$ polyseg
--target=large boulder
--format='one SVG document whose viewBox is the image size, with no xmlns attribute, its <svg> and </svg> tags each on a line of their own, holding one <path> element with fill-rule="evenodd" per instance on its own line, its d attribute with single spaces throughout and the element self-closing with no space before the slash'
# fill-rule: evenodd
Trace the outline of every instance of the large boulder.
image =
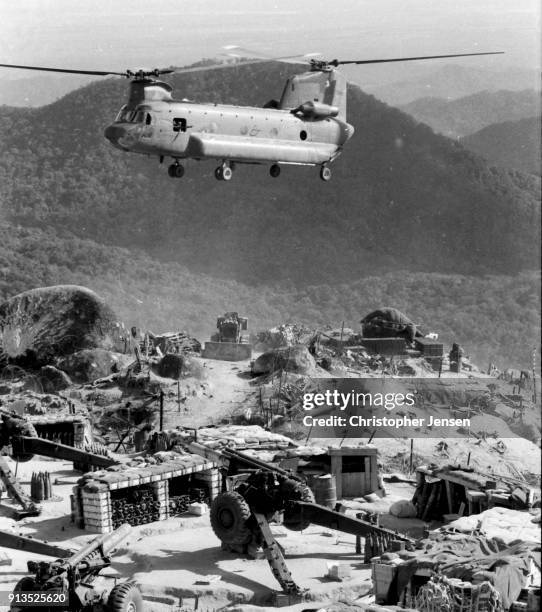
<svg viewBox="0 0 542 612">
<path fill-rule="evenodd" d="M 58 391 L 66 389 L 70 387 L 72 383 L 67 373 L 51 365 L 45 365 L 40 370 L 40 382 L 45 393 L 57 393 Z"/>
<path fill-rule="evenodd" d="M 262 354 L 255 361 L 252 367 L 253 374 L 264 374 L 273 372 L 283 370 L 300 374 L 313 374 L 316 367 L 316 363 L 313 357 L 305 346 L 300 345 L 290 347 L 273 349 Z"/>
<path fill-rule="evenodd" d="M 91 382 L 109 375 L 120 370 L 123 365 L 122 361 L 123 356 L 101 348 L 95 348 L 93 349 L 84 349 L 66 356 L 58 360 L 58 368 L 67 373 L 74 379 L 80 382 Z"/>
<path fill-rule="evenodd" d="M 126 332 L 123 325 L 109 306 L 93 292 L 85 287 L 70 285 L 61 285 L 30 290 L 9 299 L 0 305 L 0 349 L 11 363 L 15 363 L 24 367 L 36 367 L 54 363 L 56 359 L 83 349 L 100 348 L 122 352 L 127 349 Z"/>
<path fill-rule="evenodd" d="M 153 366 L 153 371 L 160 377 L 178 380 L 185 377 L 193 377 L 199 379 L 203 379 L 206 377 L 205 372 L 199 362 L 192 358 L 187 354 L 181 354 L 171 353 L 165 355 L 158 363 Z"/>
</svg>

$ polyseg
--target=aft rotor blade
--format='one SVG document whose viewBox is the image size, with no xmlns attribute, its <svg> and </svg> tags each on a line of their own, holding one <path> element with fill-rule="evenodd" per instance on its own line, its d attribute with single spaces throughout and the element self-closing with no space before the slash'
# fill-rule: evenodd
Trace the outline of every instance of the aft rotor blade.
<svg viewBox="0 0 542 612">
<path fill-rule="evenodd" d="M 126 72 L 106 71 L 96 71 L 72 69 L 56 68 L 32 66 L 4 64 L 0 64 L 0 67 L 13 68 L 15 69 L 30 70 L 52 72 L 74 74 L 80 74 L 100 76 L 115 75 L 126 76 Z"/>
<path fill-rule="evenodd" d="M 239 54 L 249 54 L 249 56 L 255 56 L 260 61 L 286 61 L 294 60 L 300 63 L 309 63 L 312 58 L 323 55 L 319 52 L 281 56 L 278 57 L 274 56 L 270 56 L 257 51 L 237 46 L 231 45 L 223 47 L 228 53 L 224 54 L 231 57 L 243 57 Z"/>
<path fill-rule="evenodd" d="M 412 61 L 432 59 L 448 58 L 457 57 L 476 56 L 500 54 L 504 54 L 504 52 L 481 52 L 477 53 L 450 54 L 444 55 L 422 56 L 411 57 L 365 60 L 332 60 L 328 65 L 336 65 L 334 66 L 349 64 L 359 64 L 357 65 L 383 63 Z"/>
</svg>

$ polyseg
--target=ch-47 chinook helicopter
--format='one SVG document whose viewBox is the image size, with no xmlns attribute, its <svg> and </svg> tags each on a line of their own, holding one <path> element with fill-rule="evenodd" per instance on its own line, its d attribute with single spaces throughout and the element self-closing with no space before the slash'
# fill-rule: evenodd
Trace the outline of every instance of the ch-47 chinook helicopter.
<svg viewBox="0 0 542 612">
<path fill-rule="evenodd" d="M 340 155 L 344 146 L 354 133 L 354 127 L 347 122 L 346 105 L 346 78 L 336 69 L 341 64 L 370 64 L 498 54 L 503 52 L 472 53 L 364 60 L 339 60 L 325 61 L 304 56 L 304 62 L 309 63 L 310 71 L 290 77 L 286 82 L 280 101 L 271 101 L 262 108 L 216 104 L 203 104 L 172 99 L 172 86 L 158 79 L 161 75 L 235 66 L 273 60 L 280 61 L 292 60 L 293 56 L 288 57 L 241 60 L 235 63 L 187 68 L 144 70 L 120 72 L 110 71 L 95 71 L 0 64 L 0 67 L 100 76 L 117 75 L 130 79 L 128 102 L 121 108 L 113 123 L 105 128 L 104 136 L 116 147 L 124 151 L 157 156 L 161 163 L 168 157 L 174 160 L 167 170 L 170 177 L 181 178 L 185 171 L 181 161 L 187 159 L 213 159 L 221 161 L 214 174 L 218 180 L 230 181 L 236 164 L 270 164 L 270 175 L 278 178 L 283 164 L 319 166 L 321 179 L 328 182 L 332 176 L 329 164 Z M 235 53 L 228 53 L 233 57 L 240 57 Z M 230 51 L 240 47 L 227 47 Z"/>
</svg>

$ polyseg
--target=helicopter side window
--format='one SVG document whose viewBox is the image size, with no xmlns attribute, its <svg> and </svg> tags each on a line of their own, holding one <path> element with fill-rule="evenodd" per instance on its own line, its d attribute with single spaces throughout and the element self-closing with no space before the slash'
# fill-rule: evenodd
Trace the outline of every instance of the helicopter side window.
<svg viewBox="0 0 542 612">
<path fill-rule="evenodd" d="M 148 113 L 146 113 L 145 124 L 147 125 L 151 125 L 152 119 L 151 115 Z"/>
<path fill-rule="evenodd" d="M 173 118 L 173 131 L 176 132 L 186 132 L 187 126 L 187 120 L 184 118 Z"/>
<path fill-rule="evenodd" d="M 142 111 L 138 111 L 140 112 L 135 113 L 135 117 L 133 119 L 134 122 L 138 123 L 142 123 L 145 121 L 145 117 L 146 113 Z"/>
</svg>

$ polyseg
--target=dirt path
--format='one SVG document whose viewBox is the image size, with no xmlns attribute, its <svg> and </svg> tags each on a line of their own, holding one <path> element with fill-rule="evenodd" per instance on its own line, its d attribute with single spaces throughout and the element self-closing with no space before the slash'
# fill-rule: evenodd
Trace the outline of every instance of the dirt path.
<svg viewBox="0 0 542 612">
<path fill-rule="evenodd" d="M 164 419 L 165 428 L 173 428 L 180 425 L 187 427 L 200 427 L 206 425 L 220 424 L 223 419 L 227 419 L 233 414 L 255 409 L 258 402 L 258 388 L 251 384 L 250 369 L 250 360 L 234 362 L 197 358 L 201 365 L 206 376 L 197 389 L 192 389 L 192 393 L 179 405 L 175 397 L 171 398 L 165 403 Z"/>
</svg>

